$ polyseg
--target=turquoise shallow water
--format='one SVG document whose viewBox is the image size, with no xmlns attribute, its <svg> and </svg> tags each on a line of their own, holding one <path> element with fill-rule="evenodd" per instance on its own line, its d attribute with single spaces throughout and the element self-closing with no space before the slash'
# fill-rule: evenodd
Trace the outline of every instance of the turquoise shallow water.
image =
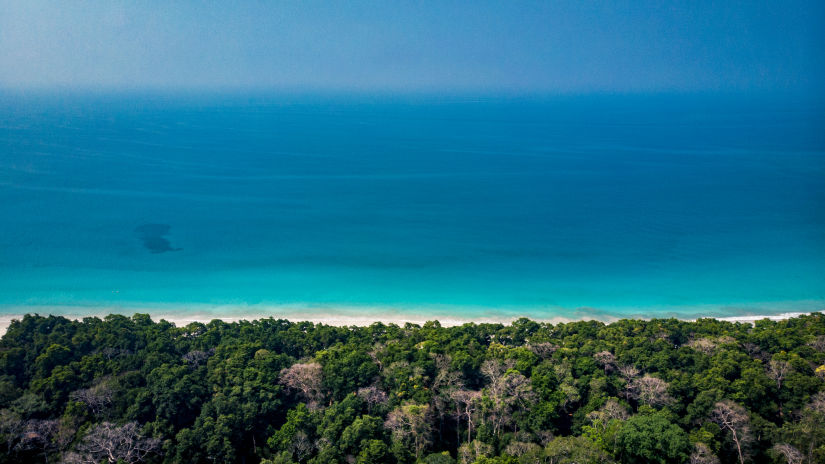
<svg viewBox="0 0 825 464">
<path fill-rule="evenodd" d="M 0 314 L 160 311 L 166 314 L 205 313 L 230 317 L 245 314 L 297 317 L 325 315 L 480 318 L 527 316 L 536 318 L 769 314 L 825 309 L 825 119 L 821 107 L 810 103 L 686 97 L 588 97 L 539 100 L 326 97 L 121 95 L 117 96 L 4 96 L 0 105 Z"/>
</svg>

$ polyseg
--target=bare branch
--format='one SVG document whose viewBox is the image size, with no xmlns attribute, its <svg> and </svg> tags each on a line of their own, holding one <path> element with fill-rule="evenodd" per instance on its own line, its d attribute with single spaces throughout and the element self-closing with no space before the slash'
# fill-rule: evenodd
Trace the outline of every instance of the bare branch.
<svg viewBox="0 0 825 464">
<path fill-rule="evenodd" d="M 784 443 L 780 444 L 777 444 L 771 448 L 776 453 L 784 457 L 788 464 L 800 464 L 803 462 L 804 458 L 803 454 L 796 448 L 789 444 Z"/>
<path fill-rule="evenodd" d="M 89 388 L 75 391 L 70 394 L 71 399 L 85 404 L 91 410 L 94 415 L 99 417 L 113 402 L 114 398 L 114 391 L 111 387 L 107 378 Z"/>
<path fill-rule="evenodd" d="M 668 393 L 668 383 L 661 379 L 647 375 L 634 379 L 628 384 L 627 388 L 628 396 L 644 404 L 656 407 L 664 406 L 672 402 L 673 398 Z"/>
<path fill-rule="evenodd" d="M 750 440 L 749 420 L 746 410 L 741 406 L 729 400 L 717 402 L 711 414 L 711 419 L 719 425 L 724 430 L 729 431 L 736 446 L 740 464 L 744 464 L 744 448 Z"/>
<path fill-rule="evenodd" d="M 719 464 L 720 460 L 705 443 L 696 443 L 693 452 L 690 457 L 690 464 Z"/>
<path fill-rule="evenodd" d="M 322 366 L 314 361 L 309 363 L 297 363 L 288 368 L 284 369 L 280 372 L 280 382 L 289 388 L 299 391 L 307 401 L 307 406 L 311 409 L 318 409 L 323 398 L 323 393 L 321 388 L 322 380 Z"/>
<path fill-rule="evenodd" d="M 136 422 L 129 422 L 119 427 L 106 421 L 90 429 L 77 447 L 77 452 L 66 456 L 64 460 L 73 459 L 81 459 L 75 462 L 98 462 L 105 460 L 109 463 L 115 463 L 122 461 L 128 464 L 143 462 L 147 455 L 158 452 L 160 448 L 161 440 L 157 438 L 143 437 Z"/>
<path fill-rule="evenodd" d="M 615 356 L 611 352 L 607 351 L 601 351 L 593 356 L 595 361 L 604 368 L 606 374 L 611 371 L 615 368 Z"/>
</svg>

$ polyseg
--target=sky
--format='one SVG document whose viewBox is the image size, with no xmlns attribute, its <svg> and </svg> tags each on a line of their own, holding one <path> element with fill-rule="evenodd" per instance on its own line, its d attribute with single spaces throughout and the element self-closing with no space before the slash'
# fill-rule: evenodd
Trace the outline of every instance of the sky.
<svg viewBox="0 0 825 464">
<path fill-rule="evenodd" d="M 86 1 L 0 0 L 0 89 L 262 89 L 296 91 L 414 92 L 499 92 L 552 94 L 660 92 L 825 93 L 825 0 L 744 1 L 537 1 L 288 1 Z"/>
</svg>

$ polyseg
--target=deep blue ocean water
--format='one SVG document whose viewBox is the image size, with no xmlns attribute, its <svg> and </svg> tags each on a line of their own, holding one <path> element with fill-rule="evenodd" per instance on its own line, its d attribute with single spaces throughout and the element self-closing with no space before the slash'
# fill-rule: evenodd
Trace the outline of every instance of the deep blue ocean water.
<svg viewBox="0 0 825 464">
<path fill-rule="evenodd" d="M 282 316 L 338 315 L 477 318 L 525 316 L 542 319 L 764 314 L 825 309 L 825 113 L 822 106 L 800 100 L 637 96 L 500 99 L 205 95 L 16 95 L 0 95 L 0 313 L 202 312 L 219 316 L 246 314 Z"/>
</svg>

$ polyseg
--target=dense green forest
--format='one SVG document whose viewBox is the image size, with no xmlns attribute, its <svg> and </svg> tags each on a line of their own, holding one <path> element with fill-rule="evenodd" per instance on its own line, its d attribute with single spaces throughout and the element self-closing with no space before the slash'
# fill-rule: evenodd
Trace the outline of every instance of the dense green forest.
<svg viewBox="0 0 825 464">
<path fill-rule="evenodd" d="M 13 323 L 0 341 L 0 456 L 1 462 L 300 463 L 711 463 L 824 463 L 825 451 L 825 315 L 816 313 L 779 322 L 734 323 L 705 319 L 694 322 L 675 320 L 623 320 L 609 324 L 591 321 L 552 325 L 521 319 L 510 324 L 467 324 L 462 326 L 373 324 L 367 327 L 339 327 L 270 319 L 256 321 L 196 323 L 181 327 L 140 314 L 73 321 L 60 317 L 27 316 Z"/>
</svg>

